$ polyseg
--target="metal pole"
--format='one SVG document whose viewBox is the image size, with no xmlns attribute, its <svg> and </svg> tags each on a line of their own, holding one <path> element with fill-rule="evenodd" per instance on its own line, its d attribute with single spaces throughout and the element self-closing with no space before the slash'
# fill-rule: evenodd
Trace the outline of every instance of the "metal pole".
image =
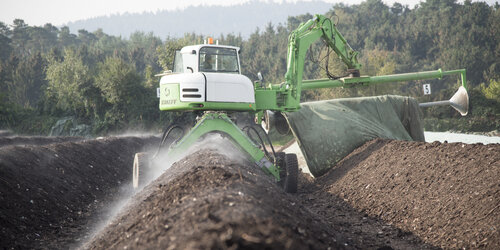
<svg viewBox="0 0 500 250">
<path fill-rule="evenodd" d="M 419 107 L 426 107 L 442 105 L 451 105 L 451 102 L 449 100 L 445 100 L 445 101 L 426 102 L 427 103 L 419 103 Z"/>
<path fill-rule="evenodd" d="M 351 87 L 359 85 L 368 85 L 382 83 L 400 82 L 416 80 L 433 79 L 440 79 L 444 76 L 448 75 L 461 74 L 462 87 L 466 88 L 466 82 L 465 69 L 446 71 L 442 71 L 441 69 L 437 69 L 439 70 L 431 71 L 420 72 L 397 74 L 381 76 L 371 76 L 351 77 L 341 78 L 337 80 L 326 79 L 308 80 L 302 80 L 302 90 L 306 90 L 322 88 L 347 87 Z"/>
<path fill-rule="evenodd" d="M 376 83 L 397 82 L 403 81 L 420 80 L 427 79 L 442 78 L 443 74 L 440 68 L 439 70 L 433 71 L 419 72 L 411 73 L 397 74 L 381 76 L 376 76 L 370 77 L 370 83 Z"/>
</svg>

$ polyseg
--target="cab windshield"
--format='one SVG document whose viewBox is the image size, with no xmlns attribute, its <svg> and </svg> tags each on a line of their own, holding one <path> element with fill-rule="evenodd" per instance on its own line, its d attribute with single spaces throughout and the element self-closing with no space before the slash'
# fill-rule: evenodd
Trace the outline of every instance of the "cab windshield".
<svg viewBox="0 0 500 250">
<path fill-rule="evenodd" d="M 237 53 L 236 49 L 227 48 L 207 47 L 201 47 L 199 54 L 199 71 L 204 72 L 212 72 L 235 73 L 239 73 L 239 70 L 237 57 Z"/>
<path fill-rule="evenodd" d="M 175 51 L 174 59 L 173 72 L 178 73 L 183 73 L 183 59 L 179 49 Z"/>
</svg>

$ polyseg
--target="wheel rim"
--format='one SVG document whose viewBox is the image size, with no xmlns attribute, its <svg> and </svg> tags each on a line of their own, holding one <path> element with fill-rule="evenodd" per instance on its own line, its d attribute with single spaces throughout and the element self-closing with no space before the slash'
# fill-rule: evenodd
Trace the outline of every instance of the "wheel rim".
<svg viewBox="0 0 500 250">
<path fill-rule="evenodd" d="M 133 187 L 136 188 L 139 186 L 139 166 L 138 157 L 136 156 L 134 160 L 133 169 Z"/>
</svg>

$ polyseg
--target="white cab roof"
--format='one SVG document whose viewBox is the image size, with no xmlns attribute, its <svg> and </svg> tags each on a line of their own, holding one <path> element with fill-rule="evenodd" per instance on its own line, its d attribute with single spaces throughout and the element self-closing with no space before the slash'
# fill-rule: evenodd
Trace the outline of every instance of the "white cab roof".
<svg viewBox="0 0 500 250">
<path fill-rule="evenodd" d="M 204 44 L 199 44 L 201 45 L 196 45 L 186 46 L 181 49 L 181 52 L 182 54 L 187 53 L 191 53 L 194 49 L 197 53 L 202 47 L 206 47 L 225 48 L 234 49 L 238 52 L 240 49 L 239 47 L 223 45 Z"/>
</svg>

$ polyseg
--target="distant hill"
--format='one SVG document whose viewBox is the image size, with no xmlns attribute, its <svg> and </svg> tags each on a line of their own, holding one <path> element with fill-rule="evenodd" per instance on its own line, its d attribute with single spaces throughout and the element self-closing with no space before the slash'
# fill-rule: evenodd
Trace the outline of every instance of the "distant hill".
<svg viewBox="0 0 500 250">
<path fill-rule="evenodd" d="M 215 36 L 228 33 L 241 34 L 245 39 L 258 28 L 262 29 L 270 22 L 274 25 L 287 22 L 288 16 L 295 16 L 308 13 L 314 14 L 318 13 L 323 14 L 332 8 L 332 4 L 318 1 L 312 2 L 283 3 L 281 4 L 271 2 L 267 3 L 253 1 L 245 4 L 225 7 L 219 6 L 208 6 L 189 7 L 183 10 L 169 11 L 147 12 L 139 14 L 125 14 L 97 17 L 68 23 L 67 25 L 72 33 L 76 33 L 80 29 L 84 29 L 92 32 L 100 28 L 106 33 L 112 35 L 119 35 L 128 38 L 130 34 L 136 31 L 151 32 L 163 39 L 167 37 L 180 37 L 187 33 L 192 33 Z"/>
</svg>

